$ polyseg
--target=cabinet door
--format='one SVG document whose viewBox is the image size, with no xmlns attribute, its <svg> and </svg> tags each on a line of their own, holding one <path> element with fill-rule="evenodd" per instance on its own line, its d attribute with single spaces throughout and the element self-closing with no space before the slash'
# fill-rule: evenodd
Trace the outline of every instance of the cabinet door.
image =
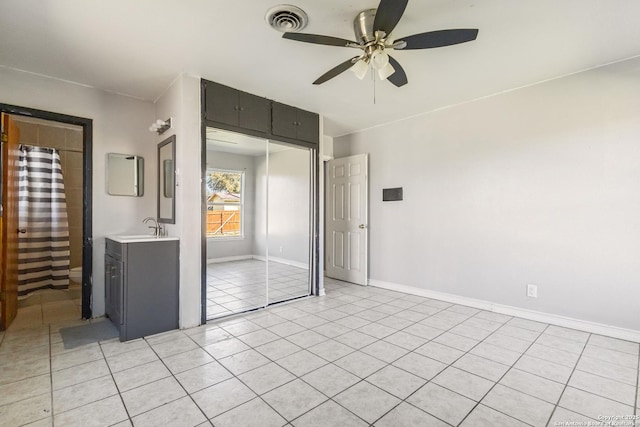
<svg viewBox="0 0 640 427">
<path fill-rule="evenodd" d="M 238 126 L 239 100 L 239 91 L 229 87 L 215 83 L 207 82 L 206 87 L 205 99 L 206 119 L 235 126 Z"/>
<path fill-rule="evenodd" d="M 106 313 L 115 325 L 123 325 L 123 307 L 124 297 L 123 293 L 124 289 L 123 270 L 123 263 L 109 255 L 105 255 L 105 269 Z"/>
<path fill-rule="evenodd" d="M 315 144 L 319 143 L 319 117 L 317 114 L 298 109 L 297 112 L 297 139 L 308 142 L 315 143 Z"/>
<path fill-rule="evenodd" d="M 297 118 L 297 108 L 275 102 L 272 105 L 272 133 L 275 135 L 295 139 L 297 138 L 296 128 Z"/>
<path fill-rule="evenodd" d="M 114 309 L 114 316 L 116 320 L 113 321 L 117 324 L 121 326 L 124 322 L 124 288 L 123 265 L 122 261 L 115 261 L 113 270 L 115 275 L 112 290 L 112 301 Z"/>
<path fill-rule="evenodd" d="M 113 257 L 105 254 L 105 267 L 104 271 L 105 281 L 105 312 L 107 316 L 111 319 L 113 314 L 113 309 L 112 307 L 113 303 L 111 297 L 111 290 L 113 286 L 112 279 L 112 268 L 114 261 Z"/>
<path fill-rule="evenodd" d="M 239 92 L 239 119 L 238 123 L 239 127 L 267 133 L 270 127 L 271 116 L 270 101 L 267 99 L 263 98 L 244 92 Z"/>
</svg>

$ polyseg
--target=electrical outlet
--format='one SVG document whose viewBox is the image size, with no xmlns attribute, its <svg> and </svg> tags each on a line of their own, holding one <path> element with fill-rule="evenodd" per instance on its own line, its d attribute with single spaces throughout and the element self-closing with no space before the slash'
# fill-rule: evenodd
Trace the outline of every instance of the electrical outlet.
<svg viewBox="0 0 640 427">
<path fill-rule="evenodd" d="M 527 284 L 527 297 L 532 298 L 537 298 L 538 296 L 538 286 L 534 284 Z"/>
<path fill-rule="evenodd" d="M 283 253 L 283 246 L 280 246 L 279 248 L 279 252 L 282 253 Z"/>
</svg>

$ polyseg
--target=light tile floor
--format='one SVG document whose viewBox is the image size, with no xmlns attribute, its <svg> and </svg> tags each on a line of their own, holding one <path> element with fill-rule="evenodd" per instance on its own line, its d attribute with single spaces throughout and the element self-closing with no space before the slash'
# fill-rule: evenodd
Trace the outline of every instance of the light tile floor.
<svg viewBox="0 0 640 427">
<path fill-rule="evenodd" d="M 112 340 L 68 350 L 61 345 L 59 330 L 65 324 L 33 325 L 21 320 L 0 337 L 0 425 L 5 426 L 261 426 L 555 426 L 567 421 L 596 426 L 600 417 L 621 417 L 612 426 L 635 425 L 631 419 L 638 414 L 638 382 L 639 344 L 372 287 L 365 288 L 328 279 L 326 297 L 313 297 L 185 330 L 171 332 L 124 343 Z"/>
<path fill-rule="evenodd" d="M 40 324 L 44 325 L 72 320 L 77 320 L 81 318 L 82 303 L 81 288 L 79 284 L 73 284 L 66 290 L 57 290 L 49 289 L 37 291 L 22 299 L 18 299 L 18 307 L 21 313 L 20 317 L 17 321 L 17 328 L 23 322 L 28 325 Z"/>
<path fill-rule="evenodd" d="M 267 266 L 265 261 L 252 259 L 246 260 L 208 264 L 207 269 L 207 318 L 211 319 L 245 311 L 266 305 L 267 299 L 266 272 Z M 268 267 L 268 294 L 269 304 L 303 296 L 309 295 L 309 274 L 308 270 L 270 260 Z"/>
</svg>

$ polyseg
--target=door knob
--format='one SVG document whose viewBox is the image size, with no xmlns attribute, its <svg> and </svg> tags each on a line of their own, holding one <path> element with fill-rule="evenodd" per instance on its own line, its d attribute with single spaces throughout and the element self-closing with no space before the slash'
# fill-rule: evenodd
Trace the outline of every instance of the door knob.
<svg viewBox="0 0 640 427">
<path fill-rule="evenodd" d="M 360 224 L 359 227 L 361 229 L 365 229 L 366 227 L 366 225 L 364 224 Z"/>
<path fill-rule="evenodd" d="M 24 228 L 20 228 L 16 230 L 18 231 L 16 232 L 23 234 L 25 234 L 27 230 Z"/>
</svg>

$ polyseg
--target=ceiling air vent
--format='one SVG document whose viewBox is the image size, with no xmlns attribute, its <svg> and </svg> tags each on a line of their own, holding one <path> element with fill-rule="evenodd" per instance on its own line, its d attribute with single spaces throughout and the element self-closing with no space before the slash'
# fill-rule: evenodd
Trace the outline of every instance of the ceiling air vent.
<svg viewBox="0 0 640 427">
<path fill-rule="evenodd" d="M 305 28 L 308 22 L 308 16 L 304 11 L 297 7 L 292 5 L 277 5 L 268 10 L 265 17 L 266 21 L 271 27 L 280 32 L 297 32 Z"/>
</svg>

